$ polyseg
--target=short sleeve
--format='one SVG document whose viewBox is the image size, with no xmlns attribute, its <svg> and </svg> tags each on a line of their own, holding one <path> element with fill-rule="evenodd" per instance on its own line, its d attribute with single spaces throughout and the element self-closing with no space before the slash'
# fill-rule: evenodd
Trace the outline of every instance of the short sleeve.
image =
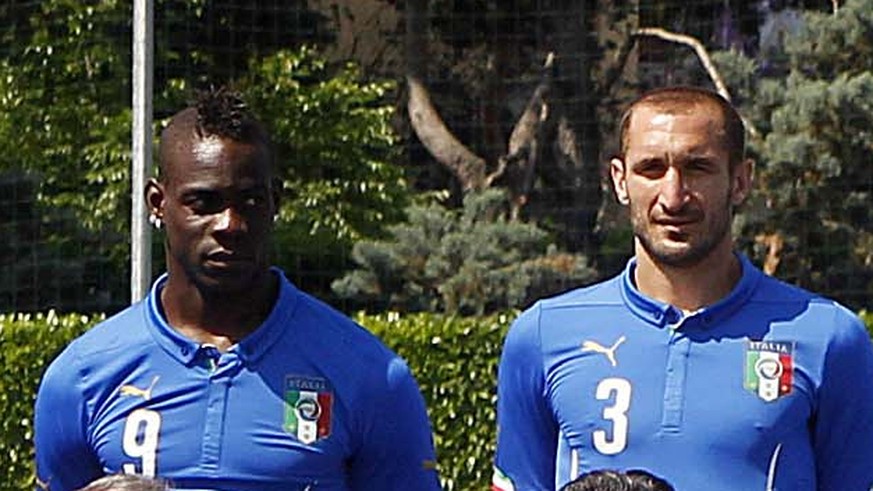
<svg viewBox="0 0 873 491">
<path fill-rule="evenodd" d="M 374 390 L 369 396 L 368 413 L 364 415 L 362 443 L 351 463 L 350 478 L 351 488 L 356 491 L 371 490 L 410 490 L 435 491 L 440 489 L 436 466 L 436 461 L 431 428 L 424 401 L 416 382 L 407 365 L 402 359 L 395 357 L 388 364 L 383 378 L 377 386 L 380 390 Z"/>
<path fill-rule="evenodd" d="M 88 443 L 86 403 L 80 389 L 81 379 L 74 354 L 69 348 L 50 365 L 42 379 L 38 392 L 34 413 L 36 462 L 38 482 L 52 491 L 70 491 L 80 488 L 98 477 L 102 476 L 102 470 Z"/>
<path fill-rule="evenodd" d="M 497 434 L 497 444 L 493 489 L 518 491 L 552 489 L 554 485 L 556 452 L 558 435 L 557 426 L 547 401 L 539 332 L 539 307 L 535 305 L 519 317 L 513 324 L 505 340 L 498 371 Z"/>
<path fill-rule="evenodd" d="M 873 346 L 861 320 L 849 312 L 838 307 L 835 317 L 837 333 L 828 347 L 821 386 L 817 398 L 818 406 L 814 430 L 814 445 L 819 490 L 830 491 L 855 489 L 864 490 L 873 488 L 873 388 Z"/>
</svg>

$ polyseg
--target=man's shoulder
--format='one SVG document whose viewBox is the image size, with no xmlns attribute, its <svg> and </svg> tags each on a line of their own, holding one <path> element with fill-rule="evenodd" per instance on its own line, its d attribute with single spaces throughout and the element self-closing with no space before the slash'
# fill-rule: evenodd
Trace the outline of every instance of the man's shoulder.
<svg viewBox="0 0 873 491">
<path fill-rule="evenodd" d="M 525 337 L 538 331 L 543 324 L 550 324 L 561 319 L 573 318 L 578 319 L 587 319 L 596 318 L 602 315 L 610 315 L 614 313 L 616 308 L 624 309 L 626 305 L 621 290 L 621 276 L 613 278 L 586 286 L 574 289 L 552 297 L 541 299 L 523 311 L 515 320 L 510 330 L 510 337 Z"/>
<path fill-rule="evenodd" d="M 140 344 L 149 337 L 145 323 L 142 303 L 137 303 L 96 324 L 74 340 L 67 346 L 61 356 L 72 357 L 94 364 L 99 364 L 105 359 L 115 359 L 119 351 L 127 350 L 129 346 Z"/>
<path fill-rule="evenodd" d="M 791 313 L 789 318 L 800 324 L 817 326 L 817 330 L 826 328 L 831 329 L 835 327 L 839 330 L 846 328 L 853 329 L 863 325 L 857 314 L 841 303 L 824 295 L 811 291 L 770 276 L 764 276 L 750 302 L 759 304 L 769 311 Z"/>
<path fill-rule="evenodd" d="M 750 301 L 765 304 L 769 304 L 777 308 L 781 305 L 786 306 L 799 305 L 811 311 L 835 313 L 839 315 L 845 314 L 854 315 L 849 309 L 835 300 L 823 295 L 789 283 L 771 276 L 764 275 L 762 279 Z"/>
<path fill-rule="evenodd" d="M 387 348 L 379 338 L 347 315 L 309 294 L 301 291 L 294 317 L 295 329 L 299 329 L 309 344 L 315 349 L 322 348 L 332 353 L 333 356 L 341 355 L 351 357 L 351 359 L 360 358 L 375 360 L 389 361 L 397 356 L 394 352 Z"/>
<path fill-rule="evenodd" d="M 112 380 L 112 374 L 127 370 L 128 367 L 140 363 L 143 349 L 151 349 L 150 336 L 145 328 L 141 306 L 136 304 L 97 324 L 71 342 L 50 364 L 43 378 L 43 385 L 55 391 L 71 390 L 74 385 L 88 391 L 98 390 L 107 381 Z"/>
<path fill-rule="evenodd" d="M 624 303 L 621 291 L 621 277 L 617 276 L 606 280 L 570 290 L 560 294 L 539 300 L 532 308 L 537 308 L 544 311 L 557 309 L 576 308 L 594 308 L 606 306 L 613 306 Z"/>
<path fill-rule="evenodd" d="M 813 292 L 766 274 L 763 274 L 753 297 L 753 301 L 778 303 L 781 302 L 807 302 L 815 300 L 823 300 L 822 296 Z"/>
</svg>

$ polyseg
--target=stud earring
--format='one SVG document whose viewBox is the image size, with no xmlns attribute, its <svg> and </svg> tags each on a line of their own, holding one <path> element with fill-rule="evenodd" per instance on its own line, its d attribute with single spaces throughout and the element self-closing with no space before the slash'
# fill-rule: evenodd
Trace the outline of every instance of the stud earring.
<svg viewBox="0 0 873 491">
<path fill-rule="evenodd" d="M 150 214 L 148 219 L 150 224 L 152 224 L 156 230 L 160 230 L 162 227 L 162 221 L 160 217 L 154 214 Z"/>
</svg>

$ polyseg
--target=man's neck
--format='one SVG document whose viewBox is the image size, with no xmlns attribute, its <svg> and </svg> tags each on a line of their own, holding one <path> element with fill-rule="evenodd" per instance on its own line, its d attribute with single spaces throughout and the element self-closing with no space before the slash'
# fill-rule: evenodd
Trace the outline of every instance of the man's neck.
<svg viewBox="0 0 873 491">
<path fill-rule="evenodd" d="M 742 265 L 729 247 L 721 250 L 716 250 L 697 264 L 690 266 L 671 266 L 657 262 L 652 257 L 638 249 L 636 256 L 637 261 L 634 280 L 640 292 L 650 297 L 674 306 L 686 312 L 691 312 L 715 303 L 728 295 L 740 279 L 742 272 Z"/>
<path fill-rule="evenodd" d="M 205 292 L 185 277 L 177 278 L 170 272 L 170 277 L 161 292 L 161 301 L 165 317 L 169 325 L 185 336 L 202 344 L 213 344 L 221 351 L 225 351 L 259 327 L 271 312 L 278 295 L 278 280 L 274 274 L 267 273 L 263 281 L 257 282 L 245 291 L 229 292 Z"/>
</svg>

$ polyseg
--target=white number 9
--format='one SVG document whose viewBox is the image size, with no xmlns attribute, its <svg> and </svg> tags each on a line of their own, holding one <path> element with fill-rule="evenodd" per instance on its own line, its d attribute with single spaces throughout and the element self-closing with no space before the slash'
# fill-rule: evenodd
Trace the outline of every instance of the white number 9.
<svg viewBox="0 0 873 491">
<path fill-rule="evenodd" d="M 128 416 L 125 425 L 123 437 L 123 449 L 125 454 L 132 458 L 141 459 L 141 476 L 154 477 L 156 473 L 156 458 L 161 420 L 160 413 L 146 409 L 137 409 Z M 124 474 L 136 474 L 136 464 L 126 462 L 123 466 Z"/>
<path fill-rule="evenodd" d="M 628 423 L 627 412 L 630 406 L 632 387 L 628 380 L 620 378 L 605 378 L 598 384 L 595 396 L 597 400 L 606 401 L 614 398 L 614 403 L 603 408 L 603 418 L 612 422 L 611 437 L 606 430 L 601 429 L 593 431 L 593 443 L 596 450 L 605 455 L 613 455 L 621 452 L 627 447 Z"/>
</svg>

